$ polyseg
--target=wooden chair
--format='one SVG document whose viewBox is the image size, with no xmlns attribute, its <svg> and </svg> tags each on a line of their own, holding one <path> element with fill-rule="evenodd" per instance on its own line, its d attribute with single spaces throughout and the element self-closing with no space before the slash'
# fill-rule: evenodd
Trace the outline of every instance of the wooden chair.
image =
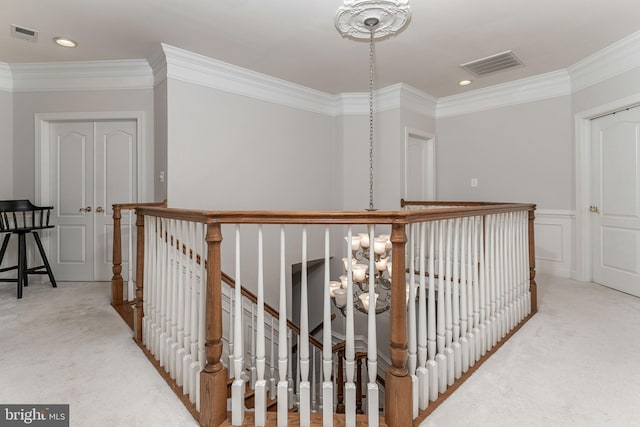
<svg viewBox="0 0 640 427">
<path fill-rule="evenodd" d="M 5 234 L 0 251 L 0 264 L 1 266 L 11 235 L 16 234 L 18 238 L 18 265 L 0 268 L 0 273 L 12 270 L 18 270 L 16 279 L 8 278 L 1 278 L 0 282 L 17 282 L 17 299 L 22 298 L 23 286 L 28 286 L 28 274 L 47 274 L 53 287 L 57 287 L 56 283 L 38 233 L 39 230 L 49 229 L 55 227 L 49 223 L 52 207 L 39 207 L 34 205 L 28 200 L 6 200 L 0 202 L 0 234 Z M 29 232 L 33 235 L 44 265 L 28 268 L 26 248 L 26 236 Z"/>
</svg>

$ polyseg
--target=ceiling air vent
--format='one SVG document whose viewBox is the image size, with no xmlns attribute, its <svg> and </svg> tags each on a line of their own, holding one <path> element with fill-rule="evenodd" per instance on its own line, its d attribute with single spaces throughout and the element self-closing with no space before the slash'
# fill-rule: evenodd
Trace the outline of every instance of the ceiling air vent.
<svg viewBox="0 0 640 427">
<path fill-rule="evenodd" d="M 470 72 L 476 76 L 482 76 L 516 67 L 523 66 L 522 61 L 514 55 L 512 51 L 509 50 L 477 60 L 461 64 L 460 67 Z"/>
<path fill-rule="evenodd" d="M 24 27 L 13 25 L 11 25 L 11 34 L 13 37 L 33 42 L 36 42 L 38 37 L 38 31 Z"/>
</svg>

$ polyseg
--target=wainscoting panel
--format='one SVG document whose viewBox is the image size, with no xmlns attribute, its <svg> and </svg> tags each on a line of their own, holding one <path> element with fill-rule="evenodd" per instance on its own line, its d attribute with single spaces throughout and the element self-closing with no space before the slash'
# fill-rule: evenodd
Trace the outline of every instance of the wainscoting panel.
<svg viewBox="0 0 640 427">
<path fill-rule="evenodd" d="M 574 277 L 573 246 L 575 227 L 575 212 L 567 210 L 549 210 L 541 209 L 535 211 L 535 235 L 536 257 L 536 272 L 548 274 L 560 277 Z"/>
</svg>

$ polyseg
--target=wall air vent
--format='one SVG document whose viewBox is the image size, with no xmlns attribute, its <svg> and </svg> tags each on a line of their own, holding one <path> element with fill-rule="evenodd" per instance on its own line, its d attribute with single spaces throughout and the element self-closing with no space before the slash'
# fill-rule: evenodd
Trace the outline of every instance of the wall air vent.
<svg viewBox="0 0 640 427">
<path fill-rule="evenodd" d="M 511 50 L 462 64 L 459 66 L 477 76 L 482 76 L 509 69 L 522 66 L 524 65 L 520 59 L 515 56 Z"/>
<path fill-rule="evenodd" d="M 11 36 L 17 38 L 33 42 L 37 42 L 38 34 L 38 30 L 31 29 L 21 26 L 11 25 Z"/>
</svg>

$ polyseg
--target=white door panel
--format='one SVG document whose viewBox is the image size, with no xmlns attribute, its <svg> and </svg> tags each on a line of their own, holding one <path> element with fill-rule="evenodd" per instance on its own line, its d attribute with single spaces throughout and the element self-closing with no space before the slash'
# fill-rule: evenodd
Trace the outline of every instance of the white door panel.
<svg viewBox="0 0 640 427">
<path fill-rule="evenodd" d="M 640 297 L 640 108 L 635 108 L 597 119 L 592 122 L 592 190 L 594 211 L 592 215 L 593 263 L 593 273 L 594 281 Z"/>
<path fill-rule="evenodd" d="M 112 273 L 112 235 L 113 231 L 112 208 L 113 203 L 127 203 L 137 200 L 136 193 L 137 186 L 135 168 L 137 163 L 136 154 L 136 121 L 103 121 L 95 123 L 96 146 L 95 176 L 96 183 L 95 188 L 94 205 L 103 211 L 95 213 L 95 250 L 96 254 L 95 263 L 96 277 L 102 280 L 110 280 Z M 123 273 L 127 272 L 128 262 L 126 249 L 128 242 L 123 235 Z M 123 225 L 128 225 L 128 216 L 122 218 Z"/>
<path fill-rule="evenodd" d="M 80 211 L 91 205 L 93 183 L 92 166 L 87 160 L 93 158 L 93 125 L 89 123 L 57 123 L 51 126 L 50 145 L 51 172 L 50 189 L 54 208 L 52 222 L 57 226 L 52 235 L 51 253 L 51 262 L 55 277 L 59 280 L 93 280 L 93 250 L 87 243 L 87 236 L 93 233 L 93 213 Z"/>
</svg>

